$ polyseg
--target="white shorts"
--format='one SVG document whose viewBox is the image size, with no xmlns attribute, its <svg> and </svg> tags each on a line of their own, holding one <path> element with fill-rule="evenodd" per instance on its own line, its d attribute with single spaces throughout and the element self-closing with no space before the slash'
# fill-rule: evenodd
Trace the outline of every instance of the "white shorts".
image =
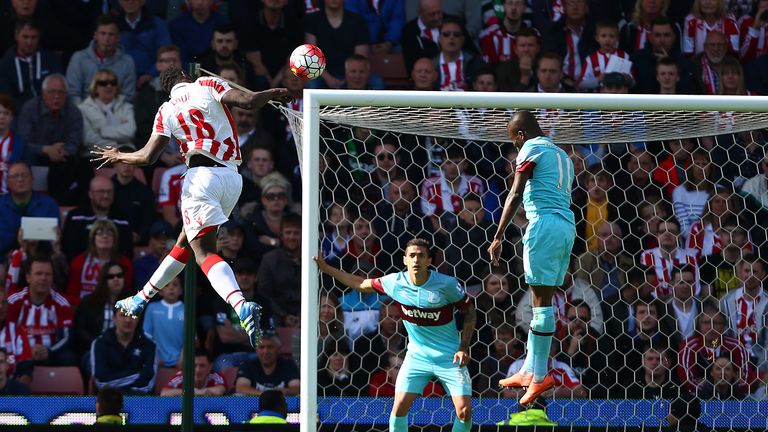
<svg viewBox="0 0 768 432">
<path fill-rule="evenodd" d="M 217 227 L 225 223 L 238 201 L 242 190 L 242 176 L 235 170 L 223 167 L 195 167 L 187 170 L 183 182 L 181 197 L 181 210 L 184 230 L 189 242 L 193 239 L 203 230 Z"/>
</svg>

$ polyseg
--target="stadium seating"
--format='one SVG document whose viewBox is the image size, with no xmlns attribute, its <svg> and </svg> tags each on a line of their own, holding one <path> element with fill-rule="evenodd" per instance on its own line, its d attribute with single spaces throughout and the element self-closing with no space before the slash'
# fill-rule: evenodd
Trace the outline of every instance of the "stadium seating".
<svg viewBox="0 0 768 432">
<path fill-rule="evenodd" d="M 276 330 L 281 343 L 280 350 L 280 356 L 288 358 L 292 358 L 293 354 L 292 349 L 293 342 L 292 341 L 294 332 L 299 330 L 293 327 L 278 327 Z"/>
<path fill-rule="evenodd" d="M 235 382 L 237 378 L 237 374 L 238 368 L 236 367 L 230 367 L 224 369 L 220 372 L 224 377 L 226 381 L 226 393 L 230 393 L 234 391 L 235 386 Z"/>
<path fill-rule="evenodd" d="M 84 395 L 84 388 L 83 379 L 78 367 L 73 366 L 61 367 L 51 367 L 35 366 L 33 374 L 33 379 L 30 387 L 32 394 L 61 395 Z"/>
<path fill-rule="evenodd" d="M 155 384 L 155 394 L 159 395 L 162 389 L 168 382 L 179 370 L 178 368 L 158 367 L 157 370 Z"/>
<path fill-rule="evenodd" d="M 159 166 L 154 169 L 152 176 L 152 189 L 153 193 L 157 198 L 159 191 L 163 174 L 168 168 Z"/>
<path fill-rule="evenodd" d="M 375 54 L 370 57 L 371 73 L 379 75 L 383 78 L 388 88 L 404 88 L 410 85 L 410 79 L 407 72 L 402 54 Z"/>
</svg>

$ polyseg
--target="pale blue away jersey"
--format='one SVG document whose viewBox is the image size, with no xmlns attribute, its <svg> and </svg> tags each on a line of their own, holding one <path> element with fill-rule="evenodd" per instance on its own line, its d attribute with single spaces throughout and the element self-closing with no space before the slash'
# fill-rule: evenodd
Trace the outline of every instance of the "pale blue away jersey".
<svg viewBox="0 0 768 432">
<path fill-rule="evenodd" d="M 408 349 L 409 354 L 419 358 L 440 362 L 452 360 L 459 347 L 460 341 L 454 318 L 455 309 L 464 309 L 469 305 L 470 299 L 454 277 L 448 276 L 431 270 L 428 280 L 421 286 L 414 285 L 407 272 L 393 273 L 373 280 L 373 287 L 379 293 L 388 295 L 399 305 L 409 338 Z"/>
<path fill-rule="evenodd" d="M 529 172 L 531 175 L 524 189 L 523 196 L 523 205 L 528 219 L 533 220 L 544 214 L 559 214 L 575 224 L 574 214 L 570 209 L 571 201 L 571 190 L 574 179 L 574 165 L 566 152 L 557 146 L 548 137 L 540 136 L 526 141 L 520 150 L 516 162 L 516 171 Z"/>
</svg>

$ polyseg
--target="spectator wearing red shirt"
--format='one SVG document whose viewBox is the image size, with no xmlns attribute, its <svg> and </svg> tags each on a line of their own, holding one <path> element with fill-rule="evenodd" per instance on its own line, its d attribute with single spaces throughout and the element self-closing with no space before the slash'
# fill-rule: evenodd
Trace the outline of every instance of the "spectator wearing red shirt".
<svg viewBox="0 0 768 432">
<path fill-rule="evenodd" d="M 7 365 L 7 376 L 13 376 L 16 380 L 28 385 L 32 379 L 33 364 L 29 361 L 31 358 L 31 348 L 29 344 L 29 340 L 25 330 L 17 326 L 15 322 L 7 320 L 8 304 L 6 293 L 0 290 L 0 349 L 5 350 L 5 362 Z"/>
<path fill-rule="evenodd" d="M 16 323 L 17 327 L 26 331 L 32 352 L 32 359 L 37 364 L 49 364 L 57 366 L 74 365 L 78 362 L 70 347 L 73 318 L 72 308 L 66 298 L 53 289 L 53 263 L 49 257 L 41 256 L 29 258 L 26 276 L 28 286 L 19 292 L 9 297 L 8 320 Z"/>
<path fill-rule="evenodd" d="M 725 0 L 696 0 L 689 15 L 685 18 L 682 39 L 682 50 L 685 55 L 690 56 L 703 52 L 706 38 L 712 32 L 720 32 L 727 38 L 729 51 L 735 54 L 739 52 L 739 28 L 733 16 L 728 14 Z"/>
<path fill-rule="evenodd" d="M 658 237 L 658 247 L 644 250 L 640 257 L 640 266 L 654 269 L 657 279 L 655 296 L 663 299 L 672 295 L 672 279 L 675 268 L 685 265 L 691 265 L 694 276 L 694 294 L 698 296 L 701 290 L 698 262 L 696 251 L 681 247 L 679 238 L 680 234 L 679 224 L 671 218 L 666 220 L 660 220 L 657 225 Z"/>
<path fill-rule="evenodd" d="M 764 332 L 766 331 L 765 312 L 768 307 L 768 295 L 762 287 L 766 278 L 766 263 L 752 254 L 746 254 L 737 265 L 737 274 L 742 285 L 738 288 L 731 290 L 720 299 L 720 309 L 728 319 L 727 327 L 730 335 L 737 337 L 744 346 L 752 359 L 761 369 L 766 367 Z"/>
<path fill-rule="evenodd" d="M 699 258 L 721 253 L 726 244 L 721 236 L 721 231 L 730 225 L 737 226 L 740 210 L 736 195 L 727 190 L 719 190 L 710 197 L 701 220 L 692 225 L 688 236 L 687 247 L 696 250 Z M 748 251 L 753 247 L 749 242 L 744 249 Z M 729 234 L 725 234 L 727 239 Z"/>
<path fill-rule="evenodd" d="M 173 227 L 178 227 L 181 220 L 180 205 L 181 192 L 183 180 L 183 176 L 186 172 L 187 166 L 183 163 L 174 166 L 163 172 L 160 183 L 160 188 L 158 194 L 158 206 L 163 220 Z"/>
<path fill-rule="evenodd" d="M 479 36 L 479 42 L 485 63 L 494 64 L 510 60 L 517 56 L 515 51 L 517 32 L 523 28 L 527 27 L 523 20 L 523 16 L 526 8 L 526 0 L 508 0 L 503 2 L 504 18 L 500 23 L 493 24 L 482 31 Z"/>
<path fill-rule="evenodd" d="M 209 352 L 202 348 L 196 348 L 194 354 L 194 394 L 197 396 L 220 396 L 224 394 L 226 390 L 226 380 L 221 374 L 211 371 L 212 363 Z M 162 396 L 182 396 L 183 376 L 182 371 L 178 371 L 163 387 L 160 394 Z"/>
<path fill-rule="evenodd" d="M 424 215 L 432 217 L 433 225 L 436 230 L 440 228 L 440 224 L 438 220 L 443 213 L 458 214 L 463 208 L 462 197 L 472 192 L 482 197 L 485 191 L 482 178 L 466 173 L 469 164 L 465 157 L 464 150 L 457 146 L 451 146 L 445 150 L 440 168 L 442 174 L 431 176 L 424 181 L 421 187 L 421 208 Z"/>
<path fill-rule="evenodd" d="M 596 23 L 594 38 L 599 46 L 597 50 L 591 52 L 582 60 L 581 75 L 578 77 L 577 84 L 580 89 L 594 90 L 600 87 L 604 76 L 608 73 L 607 66 L 613 56 L 629 61 L 629 54 L 622 50 L 616 48 L 619 37 L 619 28 L 617 23 L 611 20 L 607 20 Z"/>
<path fill-rule="evenodd" d="M 768 12 L 768 1 L 764 0 L 759 0 L 755 6 L 755 11 L 754 16 L 746 15 L 742 16 L 739 20 L 740 45 L 739 46 L 740 50 L 739 54 L 741 59 L 745 64 L 768 52 L 768 44 L 766 44 L 768 33 L 768 26 L 764 18 L 765 12 Z"/>
<path fill-rule="evenodd" d="M 659 184 L 665 187 L 667 195 L 666 198 L 670 199 L 674 188 L 680 185 L 685 178 L 685 173 L 692 160 L 691 155 L 695 145 L 693 141 L 689 139 L 669 140 L 664 143 L 670 154 L 666 159 L 662 160 L 652 174 L 653 179 Z"/>
<path fill-rule="evenodd" d="M 744 387 L 756 380 L 756 374 L 754 368 L 750 365 L 747 351 L 738 339 L 724 334 L 726 326 L 726 317 L 714 305 L 706 304 L 699 315 L 697 321 L 697 328 L 695 334 L 681 343 L 678 359 L 677 376 L 690 392 L 695 392 L 704 381 L 706 371 L 717 358 L 725 354 L 729 354 L 732 361 L 740 371 L 740 375 L 745 379 Z"/>
<path fill-rule="evenodd" d="M 395 396 L 395 382 L 403 362 L 403 356 L 398 354 L 391 354 L 389 357 L 389 363 L 387 367 L 372 373 L 369 385 L 369 394 L 373 397 L 391 397 Z M 441 396 L 445 395 L 445 391 L 440 384 L 430 380 L 426 385 L 422 394 L 424 397 L 435 396 Z"/>
<path fill-rule="evenodd" d="M 564 59 L 563 66 L 563 72 L 566 78 L 566 84 L 572 87 L 581 75 L 582 63 L 591 51 L 596 49 L 597 45 L 593 37 L 594 33 L 594 25 L 591 19 L 587 0 L 563 0 L 563 15 L 551 25 L 544 35 L 543 52 L 556 52 Z"/>
<path fill-rule="evenodd" d="M 118 231 L 114 223 L 106 219 L 95 220 L 91 226 L 88 236 L 88 243 L 86 251 L 75 257 L 70 265 L 70 272 L 66 295 L 68 302 L 75 306 L 79 305 L 83 297 L 94 292 L 99 279 L 102 265 L 110 261 L 117 261 L 125 270 L 125 286 L 132 286 L 132 263 L 127 257 L 121 256 L 118 247 Z"/>
<path fill-rule="evenodd" d="M 444 91 L 466 91 L 470 89 L 478 70 L 483 64 L 482 58 L 471 51 L 464 48 L 467 35 L 465 27 L 456 19 L 446 17 L 440 26 L 439 53 L 432 59 L 439 75 L 439 90 Z"/>
<path fill-rule="evenodd" d="M 658 221 L 658 242 L 659 246 L 651 249 L 644 250 L 640 257 L 640 266 L 653 268 L 656 273 L 656 289 L 655 296 L 663 299 L 672 295 L 672 278 L 675 268 L 686 265 L 690 266 L 694 276 L 694 294 L 699 295 L 701 288 L 698 260 L 696 256 L 696 251 L 680 247 L 680 226 L 674 218 Z"/>
</svg>

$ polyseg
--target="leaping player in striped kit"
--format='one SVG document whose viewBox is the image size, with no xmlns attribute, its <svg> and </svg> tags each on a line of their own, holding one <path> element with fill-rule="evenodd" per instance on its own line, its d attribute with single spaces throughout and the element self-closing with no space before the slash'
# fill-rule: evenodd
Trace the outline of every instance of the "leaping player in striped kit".
<svg viewBox="0 0 768 432">
<path fill-rule="evenodd" d="M 271 100 L 286 101 L 290 99 L 288 90 L 280 88 L 257 92 L 246 92 L 231 87 L 227 81 L 213 77 L 202 77 L 194 81 L 181 68 L 169 68 L 160 75 L 162 89 L 170 94 L 170 99 L 160 107 L 155 118 L 152 134 L 145 146 L 133 153 L 121 153 L 115 148 L 93 149 L 94 161 L 106 164 L 121 162 L 131 165 L 149 165 L 155 163 L 172 135 L 180 142 L 183 159 L 189 168 L 183 180 L 181 203 L 183 229 L 174 247 L 145 285 L 137 294 L 117 302 L 115 307 L 136 318 L 152 297 L 182 271 L 192 250 L 197 262 L 216 291 L 236 312 L 254 347 L 259 345 L 262 334 L 260 323 L 260 305 L 245 300 L 231 268 L 216 252 L 216 232 L 219 226 L 226 222 L 238 200 L 242 189 L 242 179 L 236 167 L 242 162 L 236 130 L 228 106 L 235 106 L 251 110 L 259 109 Z"/>
</svg>

